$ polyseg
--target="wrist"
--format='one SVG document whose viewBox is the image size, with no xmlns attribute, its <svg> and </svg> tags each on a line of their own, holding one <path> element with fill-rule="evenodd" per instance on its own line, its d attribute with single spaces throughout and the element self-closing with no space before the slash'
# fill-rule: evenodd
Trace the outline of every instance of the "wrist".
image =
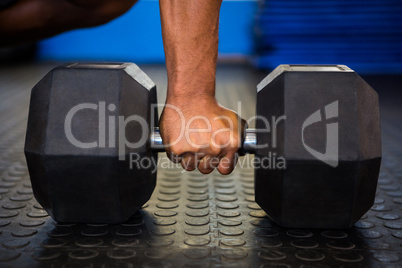
<svg viewBox="0 0 402 268">
<path fill-rule="evenodd" d="M 167 96 L 166 103 L 174 106 L 183 108 L 188 107 L 192 109 L 199 107 L 209 107 L 218 105 L 218 103 L 215 97 L 215 93 L 212 94 L 204 92 L 197 92 L 199 93 L 187 94 L 168 94 Z"/>
<path fill-rule="evenodd" d="M 168 74 L 168 95 L 171 91 L 171 93 L 180 95 L 188 93 L 190 95 L 198 93 L 215 94 L 216 70 L 216 64 L 202 68 L 199 63 L 196 67 L 187 65 L 188 66 L 184 66 L 180 69 L 167 68 Z"/>
<path fill-rule="evenodd" d="M 194 76 L 187 78 L 177 82 L 173 83 L 170 80 L 168 84 L 167 97 L 167 101 L 173 100 L 171 101 L 178 100 L 183 101 L 188 100 L 186 101 L 197 99 L 206 99 L 210 100 L 215 99 L 215 81 L 210 82 L 206 81 L 196 81 Z"/>
</svg>

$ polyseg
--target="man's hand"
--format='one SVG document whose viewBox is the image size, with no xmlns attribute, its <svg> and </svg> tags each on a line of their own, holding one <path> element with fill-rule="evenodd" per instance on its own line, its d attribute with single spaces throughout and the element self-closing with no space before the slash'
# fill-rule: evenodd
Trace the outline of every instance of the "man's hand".
<svg viewBox="0 0 402 268">
<path fill-rule="evenodd" d="M 191 171 L 198 168 L 201 173 L 207 174 L 212 172 L 216 167 L 221 174 L 228 174 L 232 172 L 237 161 L 237 151 L 241 144 L 244 131 L 245 123 L 236 113 L 219 105 L 216 101 L 214 97 L 204 96 L 189 96 L 184 99 L 180 98 L 169 99 L 163 111 L 160 123 L 160 129 L 162 138 L 169 158 L 176 163 L 180 162 L 184 169 Z"/>
<path fill-rule="evenodd" d="M 229 174 L 233 169 L 237 159 L 236 153 L 241 144 L 241 137 L 243 132 L 244 124 L 236 113 L 221 106 L 215 101 L 215 84 L 218 49 L 219 13 L 222 0 L 194 0 L 190 1 L 174 0 L 159 0 L 160 6 L 163 39 L 165 52 L 168 82 L 167 100 L 160 123 L 160 127 L 163 143 L 165 144 L 168 155 L 172 161 L 180 162 L 186 170 L 193 170 L 197 167 L 203 173 L 209 173 L 216 167 L 221 174 Z"/>
</svg>

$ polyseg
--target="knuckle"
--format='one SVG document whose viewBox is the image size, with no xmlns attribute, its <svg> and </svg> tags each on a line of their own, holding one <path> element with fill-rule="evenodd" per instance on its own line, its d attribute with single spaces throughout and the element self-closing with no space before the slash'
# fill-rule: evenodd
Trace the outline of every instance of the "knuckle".
<svg viewBox="0 0 402 268">
<path fill-rule="evenodd" d="M 229 151 L 237 151 L 238 147 L 239 149 L 241 145 L 241 140 L 238 134 L 234 133 L 232 136 L 232 137 L 229 138 L 228 143 Z"/>
<path fill-rule="evenodd" d="M 231 170 L 226 168 L 218 168 L 219 173 L 223 175 L 227 175 L 231 173 Z"/>
<path fill-rule="evenodd" d="M 209 154 L 210 158 L 216 157 L 220 155 L 222 151 L 222 148 L 219 148 L 215 146 L 211 146 L 208 151 L 208 156 Z"/>
<path fill-rule="evenodd" d="M 188 171 L 192 171 L 196 169 L 195 168 L 193 165 L 188 164 L 184 164 L 184 166 L 182 163 L 183 170 L 184 169 Z"/>
<path fill-rule="evenodd" d="M 199 165 L 198 170 L 203 174 L 208 174 L 212 172 L 213 170 L 214 169 L 201 167 Z"/>
<path fill-rule="evenodd" d="M 170 146 L 170 151 L 173 155 L 180 156 L 184 154 L 184 150 L 180 147 L 176 146 L 172 146 L 171 148 Z"/>
</svg>

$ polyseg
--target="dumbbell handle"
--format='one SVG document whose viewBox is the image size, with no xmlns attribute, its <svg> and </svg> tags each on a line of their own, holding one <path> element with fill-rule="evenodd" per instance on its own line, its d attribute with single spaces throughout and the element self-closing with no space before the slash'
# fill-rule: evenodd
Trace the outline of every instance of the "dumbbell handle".
<svg viewBox="0 0 402 268">
<path fill-rule="evenodd" d="M 242 144 L 240 149 L 238 150 L 244 153 L 255 153 L 256 137 L 256 130 L 254 129 L 246 129 L 245 132 L 245 137 Z M 155 151 L 160 152 L 164 152 L 165 150 L 160 133 L 158 127 L 156 127 L 151 134 L 150 138 L 150 142 L 152 150 Z"/>
</svg>

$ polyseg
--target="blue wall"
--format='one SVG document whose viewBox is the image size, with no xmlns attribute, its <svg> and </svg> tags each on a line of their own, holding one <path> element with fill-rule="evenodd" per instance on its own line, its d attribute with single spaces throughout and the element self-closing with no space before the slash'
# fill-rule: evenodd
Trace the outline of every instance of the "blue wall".
<svg viewBox="0 0 402 268">
<path fill-rule="evenodd" d="M 219 57 L 239 57 L 252 59 L 256 66 L 271 69 L 280 64 L 345 64 L 360 73 L 402 73 L 402 0 L 259 0 L 224 0 L 221 9 L 220 38 Z M 40 59 L 55 60 L 133 61 L 139 63 L 163 63 L 164 59 L 159 13 L 159 2 L 155 0 L 140 0 L 130 11 L 106 25 L 88 29 L 74 30 L 43 41 L 40 45 Z"/>
<path fill-rule="evenodd" d="M 164 57 L 159 12 L 159 2 L 155 0 L 141 0 L 130 10 L 125 14 L 109 23 L 98 27 L 71 31 L 43 41 L 40 44 L 39 58 L 47 60 L 94 60 L 117 61 L 133 61 L 139 63 L 157 63 L 164 62 Z M 243 57 L 251 55 L 254 51 L 253 36 L 254 15 L 257 9 L 257 1 L 224 1 L 221 8 L 220 39 L 220 45 L 219 50 L 220 56 Z"/>
<path fill-rule="evenodd" d="M 258 38 L 258 56 L 255 62 L 261 68 L 273 68 L 279 64 L 285 63 L 302 64 L 345 64 L 360 73 L 402 73 L 402 0 L 284 0 L 267 0 L 262 2 L 256 17 L 256 26 Z"/>
</svg>

